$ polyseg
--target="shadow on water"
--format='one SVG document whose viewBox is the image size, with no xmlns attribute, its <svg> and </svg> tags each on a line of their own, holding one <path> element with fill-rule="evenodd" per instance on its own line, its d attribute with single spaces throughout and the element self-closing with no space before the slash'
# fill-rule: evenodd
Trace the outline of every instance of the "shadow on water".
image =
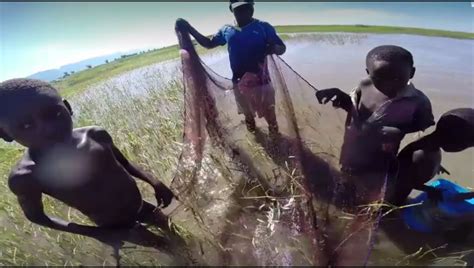
<svg viewBox="0 0 474 268">
<path fill-rule="evenodd" d="M 182 265 L 191 264 L 190 256 L 182 255 L 187 252 L 185 246 L 185 242 L 181 236 L 175 232 L 166 228 L 160 228 L 161 234 L 156 233 L 149 230 L 150 226 L 145 226 L 141 224 L 139 224 L 129 229 L 103 229 L 96 233 L 93 237 L 95 239 L 106 245 L 110 246 L 113 250 L 112 256 L 115 261 L 117 266 L 120 266 L 122 257 L 121 250 L 141 246 L 147 248 L 153 248 L 159 252 L 173 257 L 173 262 L 177 265 Z"/>
<path fill-rule="evenodd" d="M 310 184 L 311 189 L 316 196 L 317 199 L 329 202 L 333 198 L 334 181 L 334 177 L 339 175 L 339 171 L 330 165 L 324 160 L 313 153 L 310 149 L 303 145 L 301 149 L 301 161 L 303 174 Z M 279 167 L 286 169 L 290 155 L 290 150 L 292 139 L 282 134 L 273 139 L 259 129 L 257 129 L 255 133 L 256 140 L 264 149 L 267 153 L 275 162 Z"/>
<path fill-rule="evenodd" d="M 446 236 L 421 233 L 408 229 L 399 214 L 395 214 L 386 218 L 381 221 L 381 236 L 385 236 L 388 240 L 389 245 L 394 245 L 407 255 L 412 254 L 423 248 L 424 250 L 415 258 L 420 263 L 435 259 L 442 261 L 442 256 L 452 256 L 453 253 L 473 251 L 460 259 L 470 265 L 474 264 L 474 232 L 471 232 L 471 236 L 462 242 L 453 241 L 452 234 Z M 301 159 L 302 167 L 305 178 L 309 180 L 311 188 L 317 202 L 322 203 L 321 208 L 324 208 L 329 203 L 333 204 L 340 208 L 345 207 L 338 202 L 334 203 L 334 183 L 336 176 L 340 176 L 339 170 L 329 164 L 324 160 L 313 153 L 310 149 L 303 145 L 301 149 Z M 289 156 L 289 149 L 293 141 L 288 137 L 282 134 L 273 139 L 268 135 L 257 128 L 255 135 L 256 140 L 273 160 L 278 165 L 282 168 L 287 168 Z M 420 257 L 423 253 L 433 249 L 438 249 L 431 254 L 426 254 L 422 257 Z M 385 239 L 381 239 L 378 246 L 384 248 Z M 332 233 L 338 229 L 336 226 L 335 230 L 325 230 Z M 332 238 L 328 243 L 333 244 Z M 324 209 L 319 211 L 324 213 Z"/>
</svg>

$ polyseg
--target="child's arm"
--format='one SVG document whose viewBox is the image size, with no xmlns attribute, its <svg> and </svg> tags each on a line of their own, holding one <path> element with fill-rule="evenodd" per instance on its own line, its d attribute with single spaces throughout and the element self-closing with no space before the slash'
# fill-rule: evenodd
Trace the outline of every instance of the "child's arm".
<svg viewBox="0 0 474 268">
<path fill-rule="evenodd" d="M 155 195 L 159 206 L 162 205 L 165 207 L 169 205 L 174 195 L 169 188 L 164 185 L 160 181 L 150 174 L 145 172 L 135 165 L 129 162 L 128 160 L 113 143 L 113 139 L 107 131 L 101 128 L 97 127 L 93 127 L 90 131 L 90 135 L 93 139 L 102 144 L 110 148 L 115 158 L 125 169 L 129 174 L 144 181 L 148 183 L 153 187 L 155 191 Z"/>
<path fill-rule="evenodd" d="M 350 112 L 352 108 L 352 101 L 350 95 L 337 88 L 331 88 L 327 89 L 317 90 L 315 94 L 320 104 L 325 104 L 329 102 L 330 101 L 332 101 L 333 106 L 337 108 L 341 108 L 348 112 Z"/>
<path fill-rule="evenodd" d="M 216 35 L 211 38 L 204 36 L 193 27 L 185 20 L 180 18 L 179 20 L 178 18 L 175 24 L 175 28 L 184 31 L 188 31 L 196 40 L 200 45 L 206 48 L 211 49 L 221 45 L 224 45 L 226 43 L 224 37 L 220 36 L 220 32 Z"/>
<path fill-rule="evenodd" d="M 116 159 L 127 171 L 129 173 L 133 176 L 142 180 L 150 184 L 154 188 L 156 197 L 157 198 L 158 206 L 162 205 L 164 207 L 168 206 L 171 202 L 174 195 L 168 187 L 167 187 L 152 175 L 144 171 L 137 166 L 129 162 L 126 158 L 114 144 L 112 144 L 112 150 Z"/>
<path fill-rule="evenodd" d="M 402 128 L 404 133 L 411 133 L 420 131 L 424 131 L 431 126 L 435 125 L 434 116 L 433 116 L 431 103 L 427 97 L 423 95 L 413 116 L 413 121 L 409 124 Z"/>
<path fill-rule="evenodd" d="M 27 219 L 34 223 L 57 230 L 88 236 L 93 236 L 100 228 L 98 227 L 81 225 L 73 223 L 67 222 L 63 220 L 51 217 L 45 214 L 42 201 L 42 193 L 38 186 L 34 183 L 34 178 L 28 174 L 21 174 L 19 175 L 14 175 L 9 178 L 9 186 L 12 191 L 17 197 L 17 199 L 22 210 Z"/>
</svg>

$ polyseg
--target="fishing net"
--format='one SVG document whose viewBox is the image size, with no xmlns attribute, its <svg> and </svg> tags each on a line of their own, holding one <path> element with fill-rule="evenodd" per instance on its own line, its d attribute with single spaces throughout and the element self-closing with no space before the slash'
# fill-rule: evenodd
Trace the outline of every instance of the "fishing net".
<svg viewBox="0 0 474 268">
<path fill-rule="evenodd" d="M 239 114 L 232 81 L 219 75 L 203 63 L 197 53 L 188 33 L 177 31 L 183 72 L 185 105 L 183 142 L 184 146 L 179 162 L 178 169 L 171 186 L 190 215 L 185 222 L 186 226 L 198 234 L 201 261 L 206 264 L 245 265 L 334 265 L 343 264 L 362 265 L 370 263 L 370 255 L 375 233 L 380 216 L 380 207 L 387 179 L 385 171 L 372 176 L 381 183 L 373 183 L 373 197 L 369 205 L 360 207 L 350 205 L 355 190 L 339 170 L 339 154 L 343 139 L 346 114 L 330 105 L 319 105 L 314 95 L 316 89 L 277 56 L 267 56 L 266 63 L 270 85 L 275 94 L 275 109 L 280 135 L 270 135 L 264 118 L 258 119 L 255 134 L 247 131 L 243 115 Z M 208 245 L 215 250 L 205 250 Z"/>
</svg>

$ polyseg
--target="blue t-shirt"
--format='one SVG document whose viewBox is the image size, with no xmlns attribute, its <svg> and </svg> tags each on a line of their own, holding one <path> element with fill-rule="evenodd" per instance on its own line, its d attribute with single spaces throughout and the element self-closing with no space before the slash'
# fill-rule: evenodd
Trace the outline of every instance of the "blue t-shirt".
<svg viewBox="0 0 474 268">
<path fill-rule="evenodd" d="M 233 81 L 237 81 L 247 72 L 259 73 L 259 64 L 264 62 L 266 48 L 268 44 L 272 44 L 283 45 L 283 41 L 278 36 L 273 26 L 268 23 L 254 19 L 252 22 L 242 28 L 238 28 L 237 26 L 226 25 L 219 30 L 217 34 L 212 37 L 212 42 L 217 45 L 223 45 L 228 44 L 229 59 L 233 75 Z"/>
</svg>

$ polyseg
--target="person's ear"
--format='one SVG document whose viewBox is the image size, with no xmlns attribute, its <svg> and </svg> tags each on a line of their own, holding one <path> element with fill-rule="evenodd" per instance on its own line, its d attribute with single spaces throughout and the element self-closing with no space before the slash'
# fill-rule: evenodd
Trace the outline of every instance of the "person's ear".
<svg viewBox="0 0 474 268">
<path fill-rule="evenodd" d="M 65 99 L 63 99 L 63 102 L 68 111 L 69 111 L 70 115 L 73 115 L 73 111 L 71 106 L 69 102 Z"/>
<path fill-rule="evenodd" d="M 415 66 L 414 68 L 413 66 L 410 74 L 410 79 L 412 79 L 414 77 L 416 70 Z"/>
<path fill-rule="evenodd" d="M 12 138 L 7 134 L 6 133 L 3 129 L 0 128 L 0 138 L 6 141 L 7 142 L 12 142 L 13 140 L 13 138 Z"/>
</svg>

